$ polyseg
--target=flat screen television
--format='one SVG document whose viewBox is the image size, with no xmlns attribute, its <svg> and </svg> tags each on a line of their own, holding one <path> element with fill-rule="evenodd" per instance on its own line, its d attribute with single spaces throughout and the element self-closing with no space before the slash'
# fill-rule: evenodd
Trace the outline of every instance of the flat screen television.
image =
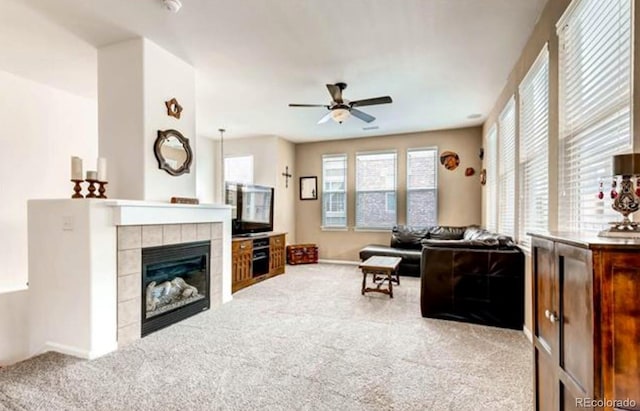
<svg viewBox="0 0 640 411">
<path fill-rule="evenodd" d="M 226 204 L 233 205 L 232 216 L 232 235 L 240 236 L 241 235 L 249 236 L 258 233 L 273 231 L 274 188 L 266 186 L 225 182 L 225 192 Z"/>
</svg>

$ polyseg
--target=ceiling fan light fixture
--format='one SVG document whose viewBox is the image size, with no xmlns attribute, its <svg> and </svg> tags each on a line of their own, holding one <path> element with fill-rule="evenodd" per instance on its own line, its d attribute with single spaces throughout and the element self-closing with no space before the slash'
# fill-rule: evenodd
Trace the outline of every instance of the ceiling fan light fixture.
<svg viewBox="0 0 640 411">
<path fill-rule="evenodd" d="M 182 4 L 180 0 L 162 0 L 163 4 L 165 8 L 169 11 L 173 13 L 177 13 L 180 9 L 182 6 Z"/>
<path fill-rule="evenodd" d="M 332 109 L 331 114 L 332 119 L 337 123 L 341 123 L 348 118 L 349 118 L 350 114 L 349 110 L 345 108 L 339 108 L 341 107 Z"/>
</svg>

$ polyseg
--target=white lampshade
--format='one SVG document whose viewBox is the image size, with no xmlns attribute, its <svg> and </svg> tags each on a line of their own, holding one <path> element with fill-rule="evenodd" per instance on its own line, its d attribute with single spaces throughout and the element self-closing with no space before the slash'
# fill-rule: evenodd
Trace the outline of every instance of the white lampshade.
<svg viewBox="0 0 640 411">
<path fill-rule="evenodd" d="M 350 113 L 348 109 L 344 108 L 336 108 L 331 111 L 331 116 L 333 120 L 339 123 L 341 123 L 345 120 L 350 116 Z"/>
</svg>

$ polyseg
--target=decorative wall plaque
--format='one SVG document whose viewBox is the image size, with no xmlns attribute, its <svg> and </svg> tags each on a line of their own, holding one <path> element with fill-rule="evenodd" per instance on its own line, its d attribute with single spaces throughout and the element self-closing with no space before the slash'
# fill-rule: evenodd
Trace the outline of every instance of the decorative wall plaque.
<svg viewBox="0 0 640 411">
<path fill-rule="evenodd" d="M 180 119 L 183 108 L 178 102 L 176 98 L 172 98 L 171 100 L 165 102 L 165 105 L 167 109 L 167 114 L 172 117 L 174 117 L 178 119 Z"/>
</svg>

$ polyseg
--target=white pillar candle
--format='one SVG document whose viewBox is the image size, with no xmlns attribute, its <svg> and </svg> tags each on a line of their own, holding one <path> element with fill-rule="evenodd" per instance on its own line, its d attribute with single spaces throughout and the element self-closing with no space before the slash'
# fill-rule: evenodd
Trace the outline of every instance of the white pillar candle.
<svg viewBox="0 0 640 411">
<path fill-rule="evenodd" d="M 72 156 L 71 159 L 71 180 L 82 180 L 83 171 L 82 168 L 83 168 L 82 163 L 82 159 L 76 156 Z"/>
<path fill-rule="evenodd" d="M 86 174 L 86 180 L 97 180 L 97 172 L 95 171 L 87 171 Z"/>
<path fill-rule="evenodd" d="M 97 180 L 101 182 L 106 182 L 107 180 L 107 165 L 106 158 L 98 158 L 97 163 Z"/>
</svg>

